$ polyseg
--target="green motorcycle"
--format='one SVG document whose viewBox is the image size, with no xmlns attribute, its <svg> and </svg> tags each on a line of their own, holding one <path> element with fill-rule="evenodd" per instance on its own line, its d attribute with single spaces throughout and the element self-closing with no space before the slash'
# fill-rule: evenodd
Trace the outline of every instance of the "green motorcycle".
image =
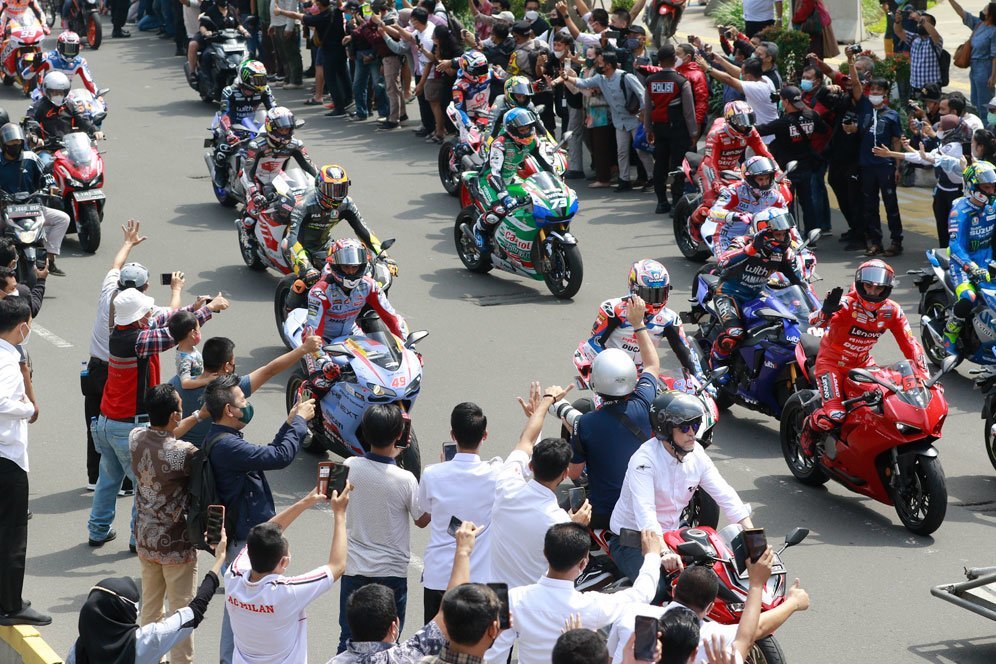
<svg viewBox="0 0 996 664">
<path fill-rule="evenodd" d="M 545 282 L 552 294 L 559 299 L 570 299 L 579 291 L 583 277 L 583 264 L 577 241 L 570 231 L 570 224 L 578 209 L 577 194 L 559 178 L 548 172 L 538 170 L 530 157 L 518 173 L 523 180 L 509 185 L 508 192 L 517 201 L 494 227 L 491 242 L 483 251 L 476 246 L 473 229 L 479 216 L 491 212 L 484 204 L 478 188 L 488 187 L 492 200 L 496 194 L 475 170 L 461 175 L 461 209 L 454 226 L 454 239 L 458 255 L 467 269 L 473 272 L 486 273 L 495 268 Z"/>
</svg>

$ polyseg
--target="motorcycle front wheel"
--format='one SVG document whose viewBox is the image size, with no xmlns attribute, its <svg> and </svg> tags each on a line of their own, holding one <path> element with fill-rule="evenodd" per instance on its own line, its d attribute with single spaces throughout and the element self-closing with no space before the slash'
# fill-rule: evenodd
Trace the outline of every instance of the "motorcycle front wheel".
<svg viewBox="0 0 996 664">
<path fill-rule="evenodd" d="M 77 228 L 78 238 L 81 248 L 88 253 L 95 253 L 99 247 L 101 239 L 101 226 L 100 217 L 96 206 L 92 204 L 79 206 L 79 212 L 80 218 L 77 224 Z"/>
<path fill-rule="evenodd" d="M 936 291 L 928 294 L 923 303 L 923 315 L 930 317 L 933 323 L 943 326 L 947 318 L 947 299 L 943 291 Z M 943 346 L 936 341 L 930 331 L 925 326 L 921 326 L 921 339 L 926 357 L 933 368 L 938 369 L 947 354 Z"/>
<path fill-rule="evenodd" d="M 992 465 L 996 470 L 996 437 L 993 436 L 992 431 L 993 424 L 996 424 L 996 414 L 992 411 L 996 407 L 996 403 L 988 403 L 989 413 L 985 419 L 984 440 L 988 456 Z"/>
<path fill-rule="evenodd" d="M 98 50 L 102 43 L 102 25 L 96 13 L 88 15 L 86 22 L 86 40 L 87 44 L 92 50 Z"/>
<path fill-rule="evenodd" d="M 440 147 L 438 158 L 438 171 L 441 183 L 446 191 L 453 197 L 458 197 L 460 189 L 460 170 L 451 168 L 451 163 L 454 159 L 454 152 L 457 144 L 451 140 L 447 140 Z"/>
<path fill-rule="evenodd" d="M 397 462 L 398 466 L 413 473 L 417 479 L 420 479 L 422 467 L 420 449 L 414 427 L 411 428 L 409 436 L 409 446 L 403 450 L 397 458 Z"/>
<path fill-rule="evenodd" d="M 673 223 L 673 228 L 676 244 L 684 257 L 695 262 L 703 262 L 710 257 L 710 251 L 704 244 L 696 242 L 691 236 L 688 229 L 689 218 L 693 215 L 698 206 L 699 196 L 687 194 L 680 198 L 674 210 Z"/>
<path fill-rule="evenodd" d="M 745 660 L 745 664 L 785 664 L 787 660 L 786 656 L 773 636 L 768 636 L 755 642 L 748 654 Z"/>
<path fill-rule="evenodd" d="M 290 339 L 286 334 L 284 326 L 289 310 L 287 306 L 287 300 L 292 286 L 296 279 L 294 273 L 283 277 L 277 285 L 274 297 L 274 312 L 276 325 L 280 336 L 285 346 L 291 351 L 294 347 Z"/>
<path fill-rule="evenodd" d="M 466 207 L 458 214 L 454 226 L 454 240 L 457 252 L 462 262 L 469 271 L 483 274 L 489 272 L 493 267 L 489 254 L 484 253 L 479 250 L 473 240 L 465 235 L 461 227 L 464 223 L 472 230 L 476 222 L 476 208 L 472 205 Z"/>
<path fill-rule="evenodd" d="M 575 245 L 567 245 L 557 242 L 553 248 L 553 254 L 550 258 L 553 265 L 551 270 L 544 275 L 544 280 L 548 288 L 557 299 L 570 299 L 579 291 L 583 280 L 583 263 L 579 247 Z"/>
<path fill-rule="evenodd" d="M 829 477 L 820 465 L 818 459 L 814 456 L 808 456 L 803 453 L 800 443 L 800 439 L 807 416 L 804 409 L 802 399 L 799 392 L 788 400 L 782 412 L 780 427 L 780 439 L 783 456 L 794 477 L 802 483 L 811 486 L 821 486 L 828 481 Z"/>
<path fill-rule="evenodd" d="M 913 533 L 920 535 L 930 535 L 940 527 L 946 514 L 947 496 L 945 477 L 938 457 L 917 456 L 901 481 L 903 485 L 897 488 L 888 488 L 898 515 L 904 526 Z"/>
</svg>

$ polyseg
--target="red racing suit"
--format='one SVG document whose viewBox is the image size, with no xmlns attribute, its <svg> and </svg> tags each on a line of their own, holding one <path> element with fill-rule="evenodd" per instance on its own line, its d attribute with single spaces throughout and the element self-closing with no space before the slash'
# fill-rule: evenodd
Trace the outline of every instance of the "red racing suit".
<svg viewBox="0 0 996 664">
<path fill-rule="evenodd" d="M 751 234 L 750 223 L 746 217 L 771 208 L 787 208 L 786 202 L 776 183 L 759 198 L 747 182 L 741 181 L 722 188 L 718 197 L 709 210 L 709 218 L 717 223 L 713 238 L 713 254 L 718 256 L 725 252 L 734 238 Z"/>
<path fill-rule="evenodd" d="M 828 430 L 843 420 L 845 413 L 842 403 L 843 395 L 841 388 L 849 370 L 874 365 L 870 352 L 881 335 L 887 330 L 891 331 L 905 357 L 912 363 L 914 371 L 920 379 L 927 380 L 928 374 L 923 349 L 912 333 L 908 320 L 899 304 L 888 298 L 874 312 L 865 309 L 853 288 L 842 300 L 840 309 L 828 317 L 819 309 L 810 316 L 810 325 L 826 329 L 819 348 L 814 371 L 823 406 L 812 414 L 810 422 L 818 428 Z"/>
</svg>

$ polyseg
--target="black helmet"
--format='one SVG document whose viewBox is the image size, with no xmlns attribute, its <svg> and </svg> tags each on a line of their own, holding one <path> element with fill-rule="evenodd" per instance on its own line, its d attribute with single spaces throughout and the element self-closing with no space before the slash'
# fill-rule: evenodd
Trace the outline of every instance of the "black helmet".
<svg viewBox="0 0 996 664">
<path fill-rule="evenodd" d="M 10 118 L 8 113 L 5 108 L 0 107 L 0 126 L 1 126 L 10 122 Z"/>
<path fill-rule="evenodd" d="M 705 407 L 699 399 L 689 394 L 675 391 L 670 391 L 662 394 L 655 398 L 650 409 L 650 423 L 655 436 L 662 441 L 670 441 L 673 427 L 683 424 L 695 424 L 696 430 L 706 412 Z M 683 456 L 676 448 L 675 452 Z"/>
</svg>

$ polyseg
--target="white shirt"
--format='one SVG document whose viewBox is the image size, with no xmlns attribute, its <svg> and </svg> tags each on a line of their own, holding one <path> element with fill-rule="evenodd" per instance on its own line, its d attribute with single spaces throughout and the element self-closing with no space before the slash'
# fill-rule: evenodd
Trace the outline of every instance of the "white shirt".
<svg viewBox="0 0 996 664">
<path fill-rule="evenodd" d="M 120 276 L 120 269 L 111 268 L 105 276 L 98 301 L 97 316 L 93 326 L 90 345 L 90 356 L 108 362 L 109 358 L 109 345 L 110 307 L 113 297 L 118 293 L 118 283 Z M 158 315 L 168 308 L 162 307 L 154 307 L 153 312 L 154 317 Z"/>
<path fill-rule="evenodd" d="M 983 122 L 977 115 L 966 112 L 962 117 L 965 125 L 969 127 L 973 133 L 978 130 L 985 128 Z"/>
<path fill-rule="evenodd" d="M 185 33 L 191 38 L 199 32 L 200 0 L 188 0 L 188 4 L 184 4 L 182 13 Z"/>
<path fill-rule="evenodd" d="M 547 562 L 543 554 L 544 537 L 550 526 L 571 521 L 568 513 L 558 506 L 555 493 L 533 479 L 527 479 L 529 458 L 525 452 L 518 450 L 509 455 L 498 477 L 491 523 L 491 581 L 507 583 L 510 588 L 533 584 L 545 574 Z"/>
<path fill-rule="evenodd" d="M 0 338 L 0 457 L 11 460 L 26 472 L 29 470 L 27 449 L 28 439 L 28 419 L 34 414 L 34 406 L 27 400 L 23 378 L 19 363 L 20 355 L 15 347 Z"/>
<path fill-rule="evenodd" d="M 353 486 L 347 512 L 347 526 L 348 548 L 346 574 L 374 577 L 407 577 L 410 557 L 410 530 L 413 521 L 424 513 L 418 508 L 417 499 L 418 483 L 412 473 L 399 467 L 394 463 L 381 462 L 363 457 L 352 457 L 343 461 L 349 468 L 349 481 Z"/>
<path fill-rule="evenodd" d="M 746 102 L 751 106 L 755 113 L 757 125 L 776 120 L 779 116 L 776 104 L 771 101 L 771 94 L 776 92 L 773 84 L 769 78 L 764 77 L 759 81 L 741 81 Z M 765 143 L 769 143 L 774 139 L 774 135 L 762 136 Z"/>
<path fill-rule="evenodd" d="M 748 507 L 721 475 L 703 448 L 697 443 L 681 463 L 655 438 L 651 438 L 636 451 L 629 461 L 620 496 L 610 520 L 611 531 L 618 534 L 621 528 L 640 530 L 651 530 L 660 533 L 678 528 L 681 513 L 689 503 L 696 488 L 700 486 L 717 502 L 730 522 L 738 522 L 751 514 Z"/>
<path fill-rule="evenodd" d="M 420 511 L 432 514 L 429 529 L 429 540 L 424 555 L 423 587 L 434 590 L 446 590 L 451 573 L 456 549 L 455 538 L 447 532 L 451 518 L 455 516 L 462 521 L 470 521 L 480 528 L 471 556 L 470 581 L 476 583 L 492 582 L 490 571 L 490 524 L 497 480 L 504 461 L 498 456 L 484 463 L 478 454 L 457 453 L 452 460 L 426 467 L 419 482 L 418 501 Z"/>
<path fill-rule="evenodd" d="M 436 26 L 430 21 L 426 23 L 426 28 L 422 31 L 415 31 L 414 33 L 422 48 L 431 53 L 434 47 L 432 37 Z M 432 61 L 420 50 L 417 49 L 418 71 L 414 73 L 416 80 L 421 77 L 422 72 L 427 64 Z M 434 70 L 434 66 L 430 71 L 430 79 Z"/>
<path fill-rule="evenodd" d="M 647 604 L 633 604 L 627 607 L 621 618 L 613 624 L 607 639 L 607 647 L 612 656 L 612 664 L 619 664 L 623 662 L 626 644 L 635 629 L 635 616 L 644 616 L 660 618 L 670 610 L 680 607 L 687 608 L 677 602 L 671 602 L 664 607 Z M 737 624 L 725 625 L 710 621 L 700 621 L 700 643 L 695 659 L 695 664 L 708 664 L 708 658 L 703 644 L 716 635 L 720 639 L 723 647 L 728 647 L 733 643 L 738 628 Z M 737 654 L 737 662 L 742 662 L 742 658 Z"/>
<path fill-rule="evenodd" d="M 234 664 L 304 664 L 307 660 L 307 622 L 306 607 L 318 597 L 331 589 L 334 583 L 331 569 L 326 564 L 303 575 L 292 577 L 270 574 L 255 582 L 250 581 L 251 568 L 247 548 L 243 548 L 225 575 L 226 607 L 231 623 L 235 644 L 233 659 Z"/>
<path fill-rule="evenodd" d="M 502 633 L 491 648 L 485 654 L 485 661 L 504 663 L 514 642 L 518 640 L 518 661 L 522 664 L 549 664 L 552 650 L 564 627 L 565 620 L 572 615 L 579 614 L 584 628 L 597 630 L 618 620 L 633 602 L 648 603 L 656 593 L 660 572 L 660 556 L 652 553 L 647 555 L 633 586 L 617 593 L 605 594 L 594 592 L 581 593 L 575 590 L 573 581 L 552 579 L 545 576 L 539 579 L 538 583 L 509 590 L 509 603 L 513 628 Z"/>
<path fill-rule="evenodd" d="M 745 21 L 759 22 L 773 20 L 775 19 L 775 4 L 774 0 L 743 0 L 743 16 Z"/>
</svg>

